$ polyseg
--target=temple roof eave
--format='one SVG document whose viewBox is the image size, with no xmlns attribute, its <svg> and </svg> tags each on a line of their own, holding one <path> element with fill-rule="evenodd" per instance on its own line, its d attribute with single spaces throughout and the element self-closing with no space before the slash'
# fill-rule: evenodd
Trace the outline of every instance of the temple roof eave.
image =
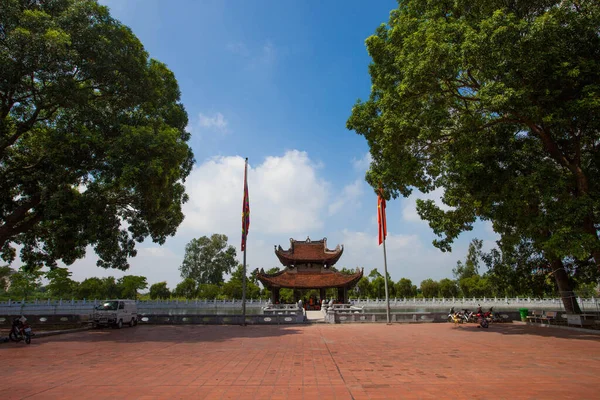
<svg viewBox="0 0 600 400">
<path fill-rule="evenodd" d="M 291 273 L 287 270 L 274 274 L 257 273 L 257 277 L 262 284 L 268 288 L 278 287 L 279 288 L 304 289 L 337 288 L 349 287 L 354 285 L 362 278 L 364 270 L 357 269 L 357 272 L 351 275 L 342 274 L 338 272 L 320 273 Z"/>
<path fill-rule="evenodd" d="M 287 250 L 283 250 L 279 245 L 275 250 L 275 254 L 281 263 L 286 266 L 303 263 L 321 263 L 330 266 L 334 265 L 342 255 L 344 250 L 343 244 L 342 246 L 337 246 L 335 250 L 325 249 L 319 253 L 315 252 L 311 255 L 300 255 L 294 254 L 293 249 Z"/>
</svg>

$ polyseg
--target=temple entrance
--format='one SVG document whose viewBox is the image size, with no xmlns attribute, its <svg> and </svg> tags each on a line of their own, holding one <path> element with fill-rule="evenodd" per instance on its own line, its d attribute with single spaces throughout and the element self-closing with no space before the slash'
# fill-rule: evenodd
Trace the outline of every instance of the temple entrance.
<svg viewBox="0 0 600 400">
<path fill-rule="evenodd" d="M 298 241 L 290 238 L 290 248 L 286 251 L 279 246 L 275 246 L 275 253 L 281 263 L 285 266 L 285 270 L 272 274 L 266 274 L 262 269 L 257 273 L 257 277 L 263 285 L 271 291 L 272 295 L 271 300 L 273 304 L 281 304 L 280 289 L 292 289 L 294 302 L 302 301 L 303 307 L 307 310 L 320 310 L 323 302 L 338 304 L 345 304 L 348 300 L 348 293 L 363 276 L 363 270 L 357 268 L 353 274 L 345 274 L 335 271 L 332 267 L 339 259 L 343 252 L 343 246 L 338 246 L 333 250 L 327 249 L 326 238 L 316 241 L 311 241 L 308 237 L 306 241 Z"/>
</svg>

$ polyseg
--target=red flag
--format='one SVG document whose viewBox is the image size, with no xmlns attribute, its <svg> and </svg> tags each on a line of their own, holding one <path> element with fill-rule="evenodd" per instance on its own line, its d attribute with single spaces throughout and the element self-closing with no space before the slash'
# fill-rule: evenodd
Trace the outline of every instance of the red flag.
<svg viewBox="0 0 600 400">
<path fill-rule="evenodd" d="M 241 250 L 244 251 L 246 247 L 246 241 L 250 224 L 250 213 L 249 198 L 247 180 L 247 169 L 248 161 L 247 157 L 245 162 L 244 185 L 244 193 L 242 209 L 242 231 Z"/>
<path fill-rule="evenodd" d="M 381 187 L 378 192 L 378 231 L 379 244 L 380 246 L 387 236 L 386 215 L 385 212 L 386 206 L 386 202 L 383 196 L 383 190 Z"/>
</svg>

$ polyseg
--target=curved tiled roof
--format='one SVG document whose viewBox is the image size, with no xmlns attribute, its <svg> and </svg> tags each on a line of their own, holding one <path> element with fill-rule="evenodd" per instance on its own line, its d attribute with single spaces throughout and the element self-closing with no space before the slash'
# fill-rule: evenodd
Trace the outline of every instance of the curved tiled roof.
<svg viewBox="0 0 600 400">
<path fill-rule="evenodd" d="M 257 273 L 257 277 L 265 287 L 269 288 L 274 287 L 300 289 L 316 289 L 325 288 L 348 287 L 357 283 L 363 277 L 363 270 L 358 270 L 353 274 L 349 275 L 330 270 L 322 271 L 291 271 L 287 269 L 274 274 L 266 274 L 262 271 Z"/>
<path fill-rule="evenodd" d="M 312 241 L 308 237 L 306 241 L 298 241 L 290 238 L 290 248 L 286 251 L 280 246 L 275 246 L 275 253 L 282 264 L 286 266 L 294 265 L 300 263 L 313 263 L 324 264 L 331 266 L 337 262 L 343 253 L 343 246 L 338 245 L 334 250 L 327 249 L 326 238 L 316 241 Z"/>
</svg>

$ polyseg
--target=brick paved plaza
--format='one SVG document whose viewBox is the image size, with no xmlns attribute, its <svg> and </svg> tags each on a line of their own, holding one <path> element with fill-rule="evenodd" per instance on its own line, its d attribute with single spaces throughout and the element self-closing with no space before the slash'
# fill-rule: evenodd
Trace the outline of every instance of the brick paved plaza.
<svg viewBox="0 0 600 400">
<path fill-rule="evenodd" d="M 478 329 L 473 324 L 455 328 L 451 324 L 391 325 L 320 325 L 302 326 L 142 326 L 120 330 L 107 329 L 34 339 L 32 345 L 10 343 L 0 344 L 0 399 L 54 399 L 71 398 L 84 399 L 117 398 L 138 399 L 181 398 L 216 399 L 431 399 L 435 398 L 544 399 L 600 399 L 600 336 L 578 332 L 513 324 L 492 325 L 489 330 Z"/>
</svg>

